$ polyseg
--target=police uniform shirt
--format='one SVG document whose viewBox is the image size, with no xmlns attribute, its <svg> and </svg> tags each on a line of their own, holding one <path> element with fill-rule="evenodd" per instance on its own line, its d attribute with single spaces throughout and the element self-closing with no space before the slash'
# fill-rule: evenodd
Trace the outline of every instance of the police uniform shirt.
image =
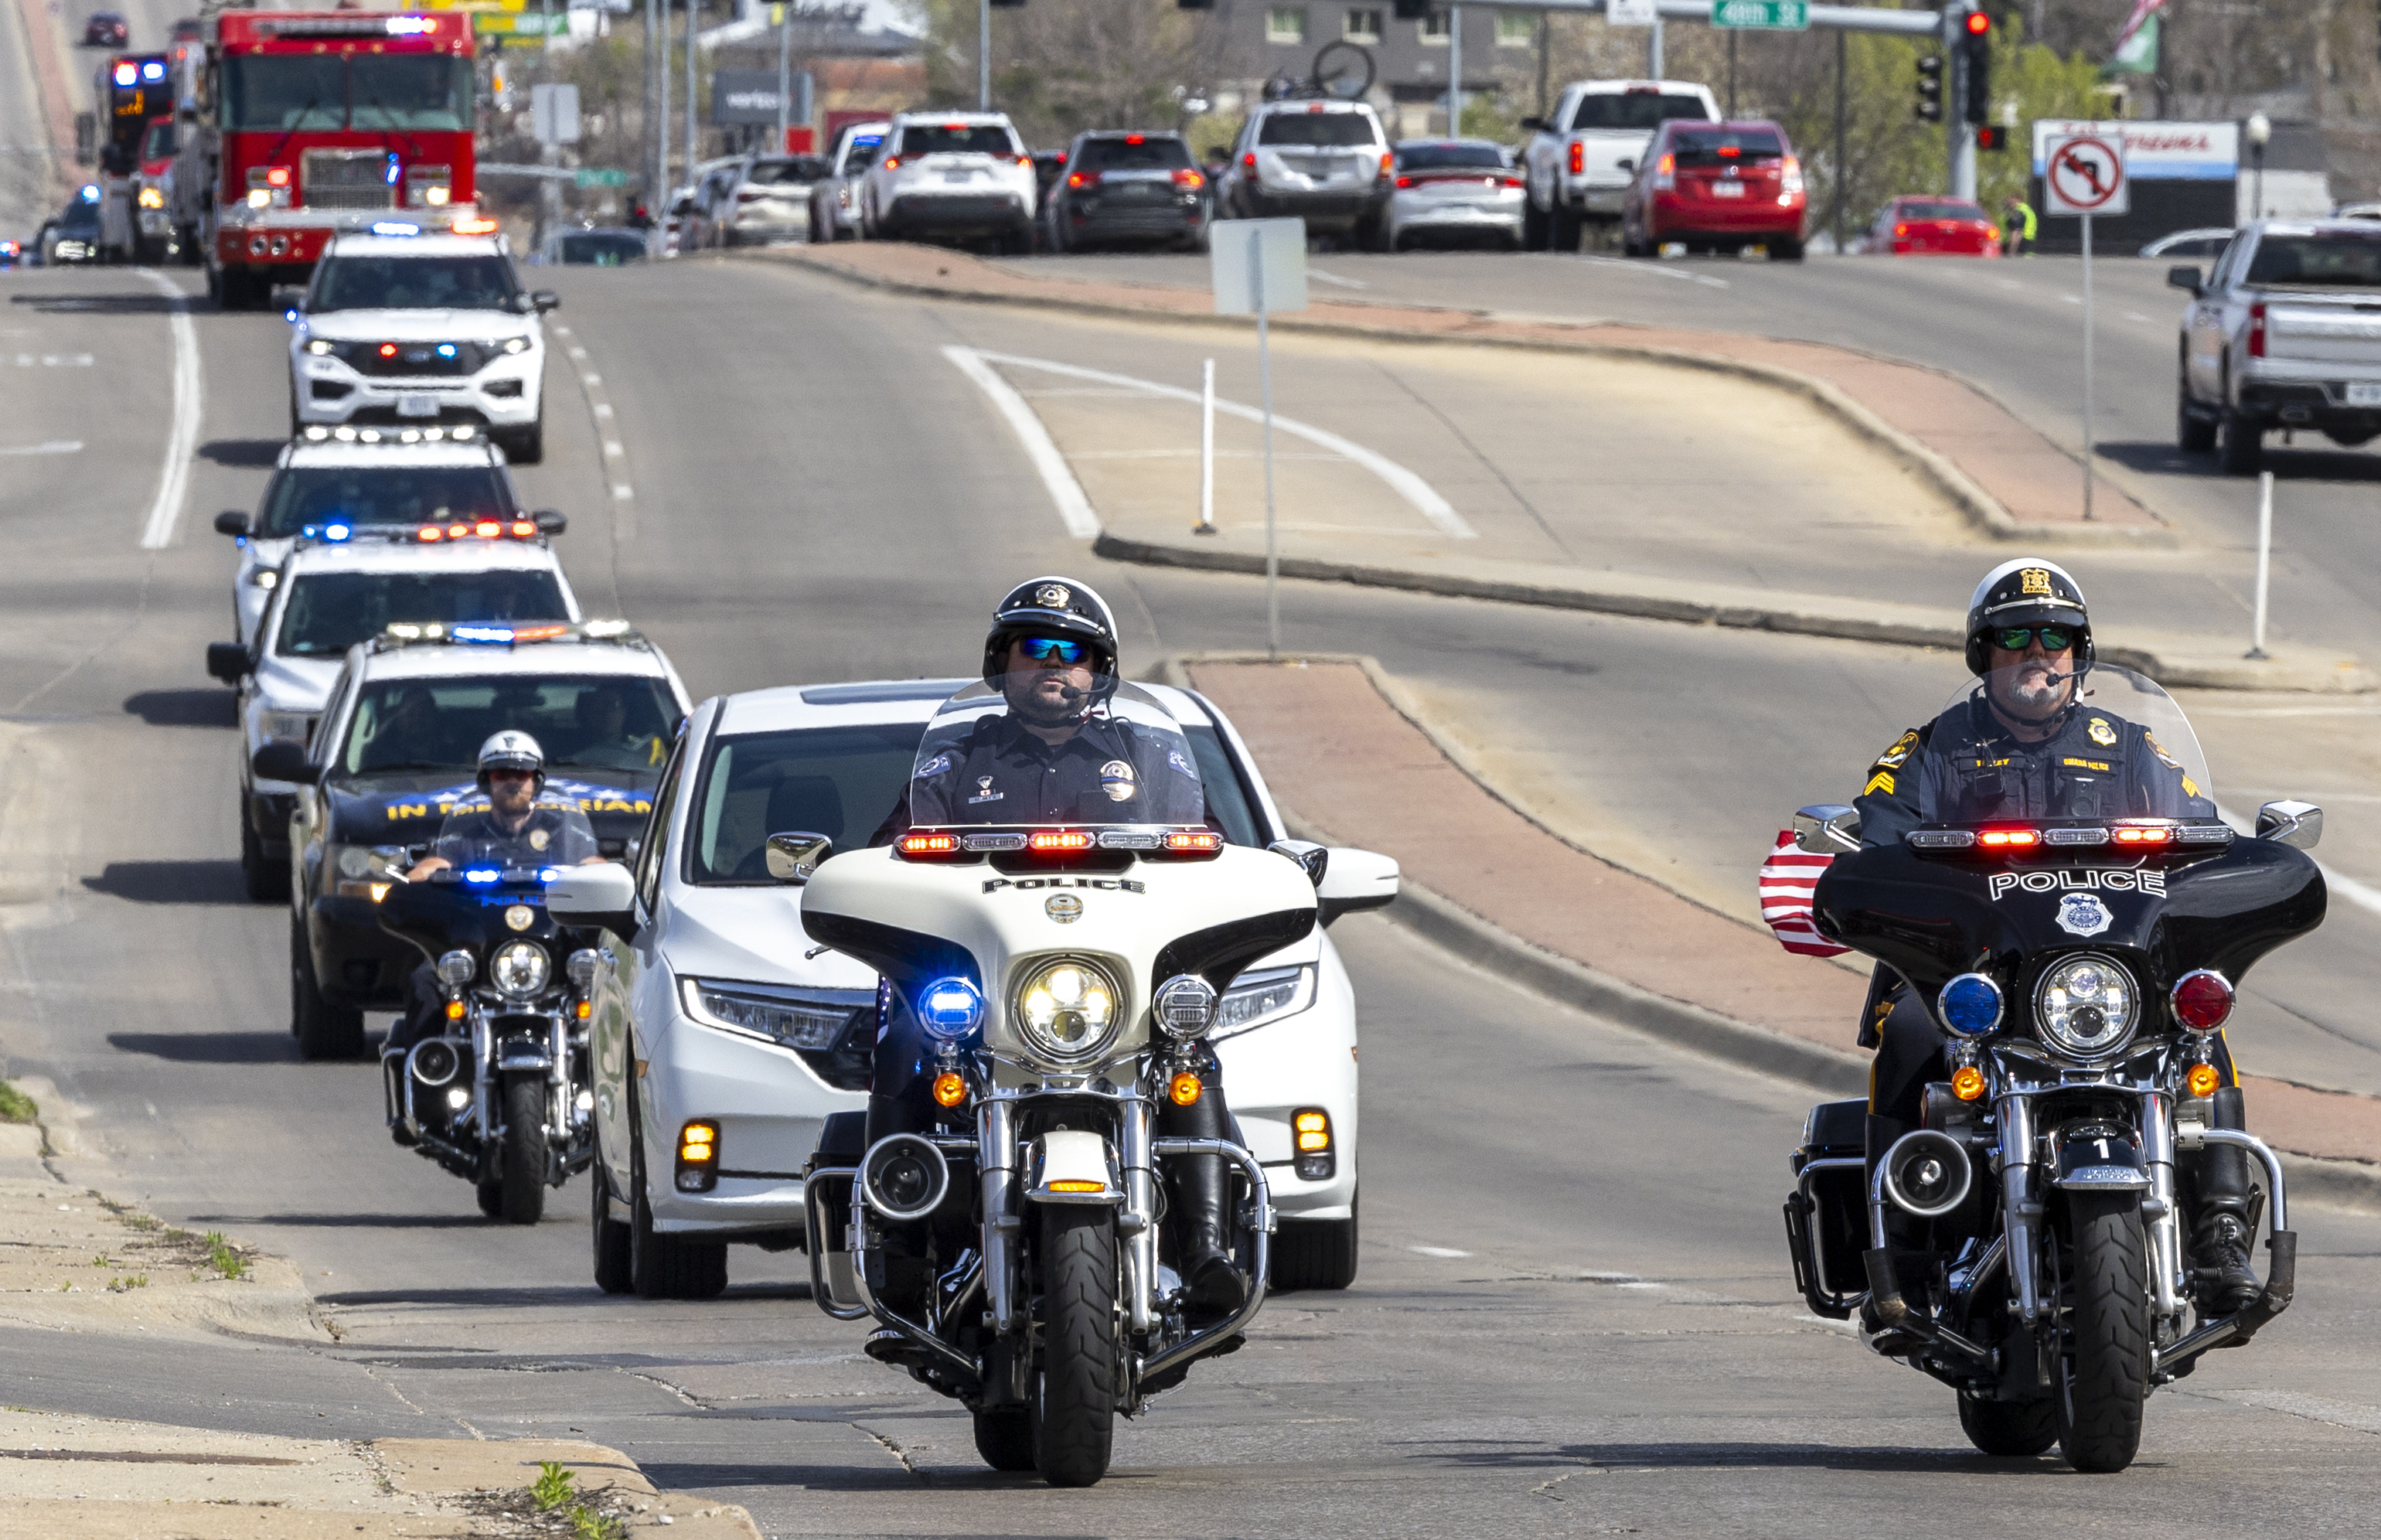
<svg viewBox="0 0 2381 1540">
<path fill-rule="evenodd" d="M 456 865 L 484 862 L 515 868 L 579 865 L 599 855 L 596 837 L 582 810 L 569 802 L 538 802 L 519 827 L 507 831 L 498 823 L 493 808 L 484 804 L 449 813 L 431 852 Z"/>
<path fill-rule="evenodd" d="M 1862 839 L 1871 845 L 1887 842 L 1922 825 L 2060 818 L 2214 818 L 2214 802 L 2154 734 L 2113 713 L 2083 705 L 2069 707 L 2057 733 L 2039 742 L 2021 742 L 1994 716 L 1981 691 L 1930 723 L 1903 734 L 1874 762 L 1856 806 L 1862 813 Z"/>
<path fill-rule="evenodd" d="M 962 740 L 917 767 L 910 790 L 907 825 L 926 826 L 971 824 L 1200 824 L 1206 818 L 1200 783 L 1186 749 L 1112 718 L 1093 718 L 1060 744 L 1046 743 L 1006 712 L 979 719 Z"/>
</svg>

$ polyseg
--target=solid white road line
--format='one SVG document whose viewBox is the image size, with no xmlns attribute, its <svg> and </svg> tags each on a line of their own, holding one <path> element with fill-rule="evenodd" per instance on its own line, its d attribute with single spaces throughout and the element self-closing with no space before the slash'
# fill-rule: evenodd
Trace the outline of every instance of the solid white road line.
<svg viewBox="0 0 2381 1540">
<path fill-rule="evenodd" d="M 0 448 L 0 457 L 18 457 L 67 454 L 79 452 L 85 446 L 80 441 L 50 441 L 37 446 Z"/>
<path fill-rule="evenodd" d="M 1069 534 L 1080 539 L 1095 539 L 1101 532 L 1100 523 L 1076 477 L 1040 421 L 1023 398 L 983 361 L 993 356 L 954 344 L 942 348 L 944 355 L 986 394 L 1016 435 L 1042 479 Z"/>
<path fill-rule="evenodd" d="M 171 299 L 170 326 L 174 348 L 173 403 L 165 459 L 156 495 L 150 509 L 140 544 L 141 550 L 160 550 L 171 545 L 188 490 L 189 475 L 201 417 L 201 385 L 198 345 L 186 292 L 159 273 L 140 269 L 140 275 Z"/>
<path fill-rule="evenodd" d="M 1386 483 L 1440 532 L 1454 538 L 1477 538 L 1477 532 L 1422 477 L 1381 455 L 1341 436 L 1276 413 L 1273 422 L 1279 431 L 1306 440 L 1358 464 Z M 1203 399 L 1198 392 L 1128 376 L 1053 361 L 984 351 L 946 348 L 946 356 L 966 351 L 971 358 L 1134 389 L 1142 393 L 1197 404 Z M 1215 410 L 1252 422 L 1264 421 L 1260 409 L 1216 398 Z M 985 376 L 998 379 L 986 368 Z"/>
</svg>

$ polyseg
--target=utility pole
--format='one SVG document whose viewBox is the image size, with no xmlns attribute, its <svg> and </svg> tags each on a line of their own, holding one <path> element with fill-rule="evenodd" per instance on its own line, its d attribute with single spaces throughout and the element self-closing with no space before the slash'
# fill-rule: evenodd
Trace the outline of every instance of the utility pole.
<svg viewBox="0 0 2381 1540">
<path fill-rule="evenodd" d="M 669 146 L 670 140 L 672 39 L 667 6 L 664 0 L 655 0 L 665 5 L 659 13 L 659 39 L 661 46 L 657 67 L 658 90 L 657 136 L 658 140 L 659 187 L 664 207 L 656 215 L 666 210 L 674 186 L 670 177 Z"/>
<path fill-rule="evenodd" d="M 1843 254 L 1845 238 L 1844 227 L 1848 176 L 1847 156 L 1847 105 L 1848 33 L 1839 30 L 1837 33 L 1834 128 L 1832 234 L 1837 255 Z"/>
<path fill-rule="evenodd" d="M 1664 23 L 1660 13 L 1657 9 L 1649 33 L 1648 77 L 1657 81 L 1664 79 Z"/>
<path fill-rule="evenodd" d="M 1448 6 L 1449 40 L 1449 78 L 1447 103 L 1448 139 L 1461 138 L 1460 123 L 1463 101 L 1462 78 L 1462 7 L 1459 3 Z"/>
<path fill-rule="evenodd" d="M 991 45 L 990 0 L 979 0 L 979 112 L 991 112 L 991 87 L 990 53 Z"/>
<path fill-rule="evenodd" d="M 699 141 L 696 35 L 698 23 L 699 0 L 686 0 L 686 57 L 684 125 L 685 134 L 685 158 L 687 179 L 691 183 L 698 156 Z"/>
<path fill-rule="evenodd" d="M 657 230 L 666 202 L 665 165 L 659 141 L 661 117 L 657 103 L 656 80 L 658 67 L 659 0 L 644 0 L 644 66 L 642 127 L 645 146 L 645 167 L 649 177 L 644 199 L 647 211 Z"/>
<path fill-rule="evenodd" d="M 792 16 L 791 0 L 780 0 L 777 6 L 779 27 L 779 48 L 777 91 L 778 106 L 777 141 L 771 153 L 776 154 L 787 153 L 790 116 L 789 85 L 790 81 L 790 26 Z"/>
</svg>

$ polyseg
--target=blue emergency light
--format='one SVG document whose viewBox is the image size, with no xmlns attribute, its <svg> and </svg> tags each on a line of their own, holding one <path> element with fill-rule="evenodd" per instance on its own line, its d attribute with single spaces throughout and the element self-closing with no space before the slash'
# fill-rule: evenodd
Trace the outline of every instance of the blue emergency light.
<svg viewBox="0 0 2381 1540">
<path fill-rule="evenodd" d="M 411 237 L 421 234 L 420 226 L 414 224 L 392 221 L 374 222 L 370 227 L 372 234 L 387 237 Z"/>
<path fill-rule="evenodd" d="M 164 79 L 165 71 L 164 64 L 153 61 L 143 64 L 141 73 L 144 79 L 154 81 Z"/>
<path fill-rule="evenodd" d="M 466 871 L 463 874 L 466 881 L 474 884 L 493 884 L 498 882 L 501 876 L 500 871 L 494 869 L 471 869 Z"/>
</svg>

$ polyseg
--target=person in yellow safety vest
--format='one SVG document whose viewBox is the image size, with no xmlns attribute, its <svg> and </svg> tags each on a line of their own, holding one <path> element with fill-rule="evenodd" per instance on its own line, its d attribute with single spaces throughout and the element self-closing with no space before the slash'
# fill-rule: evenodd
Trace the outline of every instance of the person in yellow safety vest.
<svg viewBox="0 0 2381 1540">
<path fill-rule="evenodd" d="M 2003 235 L 2004 255 L 2011 257 L 2030 254 L 2034 244 L 2037 227 L 2037 216 L 2034 210 L 2019 195 L 2013 194 L 2006 199 L 2005 206 L 2009 217 Z"/>
</svg>

